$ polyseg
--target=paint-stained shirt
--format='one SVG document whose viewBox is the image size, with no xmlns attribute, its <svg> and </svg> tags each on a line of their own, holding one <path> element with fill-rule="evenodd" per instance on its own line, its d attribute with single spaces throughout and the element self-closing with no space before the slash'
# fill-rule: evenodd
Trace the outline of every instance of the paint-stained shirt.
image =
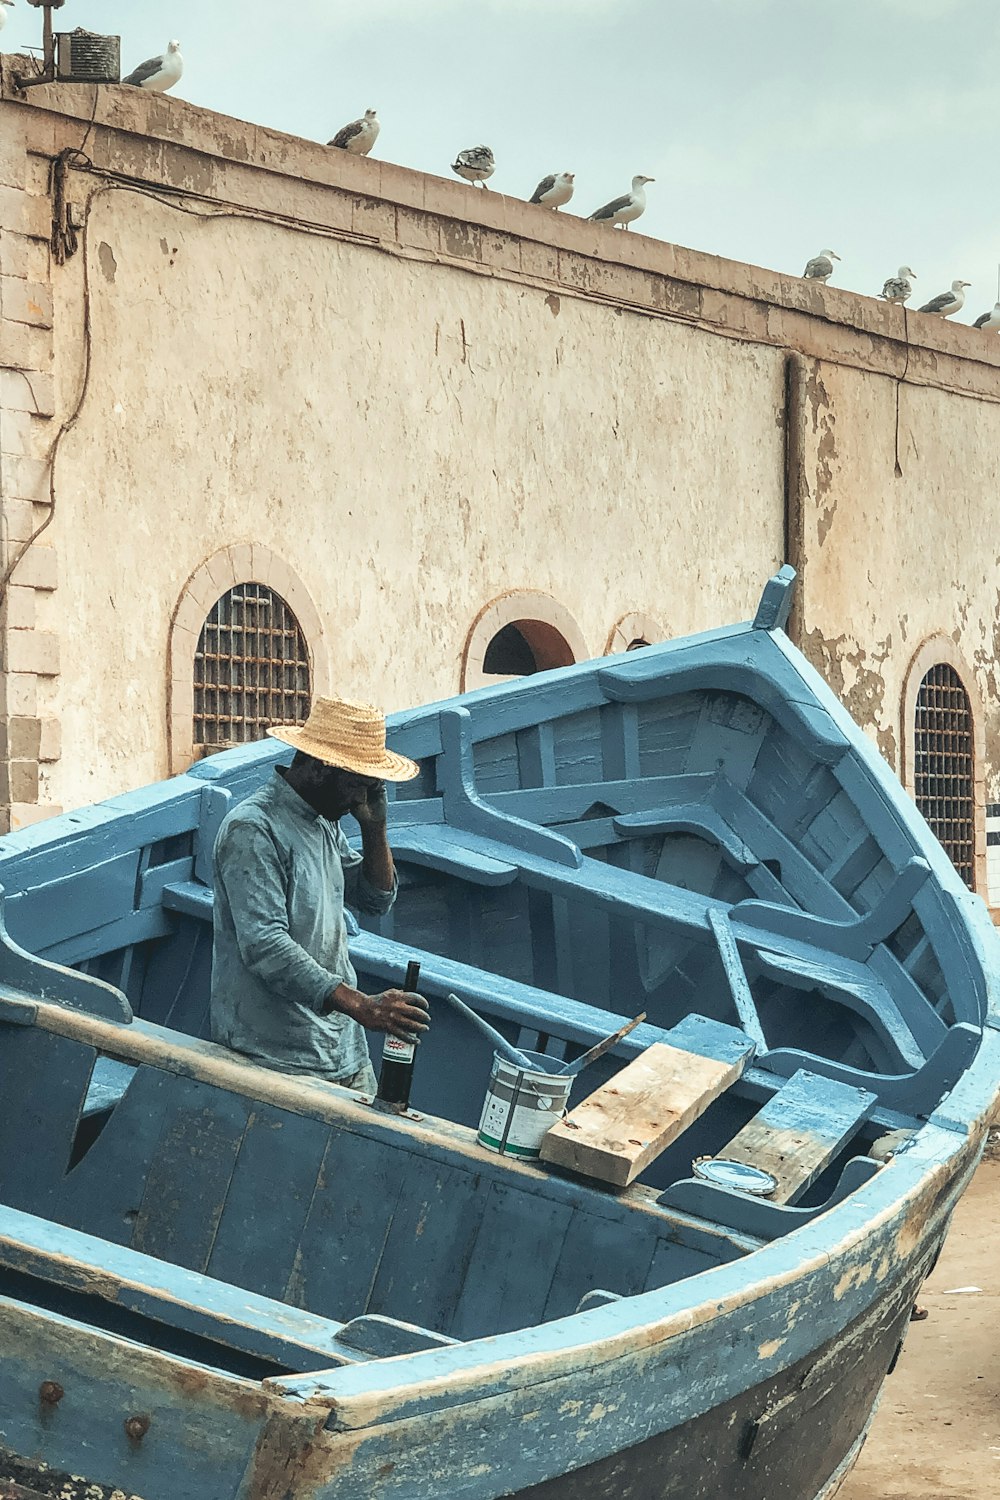
<svg viewBox="0 0 1000 1500">
<path fill-rule="evenodd" d="M 357 978 L 348 953 L 345 902 L 363 912 L 381 915 L 391 907 L 397 890 L 379 891 L 363 876 L 361 855 L 351 849 L 338 824 L 321 816 L 285 781 L 280 769 L 265 786 L 241 802 L 224 820 L 214 847 L 213 864 L 215 894 L 211 1021 L 211 1039 L 281 1071 L 310 1074 L 334 1081 L 351 1077 L 369 1060 L 365 1032 L 359 1023 L 338 1011 L 322 1014 L 323 1006 L 339 983 L 356 988 Z"/>
</svg>

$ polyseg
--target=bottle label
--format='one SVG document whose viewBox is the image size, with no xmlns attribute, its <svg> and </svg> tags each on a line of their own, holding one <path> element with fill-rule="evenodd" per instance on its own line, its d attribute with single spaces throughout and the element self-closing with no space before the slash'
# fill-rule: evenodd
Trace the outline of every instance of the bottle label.
<svg viewBox="0 0 1000 1500">
<path fill-rule="evenodd" d="M 382 1053 L 383 1059 L 403 1063 L 409 1063 L 414 1060 L 415 1050 L 415 1043 L 407 1042 L 390 1034 L 386 1034 Z"/>
</svg>

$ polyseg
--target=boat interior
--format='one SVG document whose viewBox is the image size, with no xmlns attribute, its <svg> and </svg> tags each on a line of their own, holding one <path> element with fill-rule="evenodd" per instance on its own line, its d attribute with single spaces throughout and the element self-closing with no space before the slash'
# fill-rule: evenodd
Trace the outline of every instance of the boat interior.
<svg viewBox="0 0 1000 1500">
<path fill-rule="evenodd" d="M 1 949 L 0 1198 L 6 1207 L 0 1247 L 0 1294 L 89 1322 L 237 1373 L 280 1375 L 506 1332 L 680 1281 L 750 1254 L 847 1197 L 917 1130 L 965 1068 L 979 1041 L 986 996 L 955 897 L 840 724 L 805 694 L 770 634 L 759 626 L 713 639 L 701 653 L 726 665 L 721 688 L 700 659 L 653 647 L 624 664 L 598 665 L 397 718 L 393 745 L 421 761 L 421 776 L 394 789 L 390 830 L 401 887 L 392 913 L 353 927 L 352 954 L 363 989 L 400 984 L 408 960 L 419 959 L 433 1027 L 419 1050 L 409 1117 L 384 1116 L 342 1089 L 258 1069 L 209 1041 L 213 840 L 223 817 L 288 755 L 280 745 L 250 747 L 200 763 L 189 775 L 64 819 L 61 839 L 26 840 L 0 859 L 7 933 Z M 443 1000 L 453 990 L 515 1045 L 567 1063 L 640 1011 L 647 1021 L 575 1081 L 572 1109 L 656 1042 L 733 1065 L 734 1081 L 703 1104 L 686 1129 L 623 1190 L 555 1166 L 490 1155 L 474 1142 L 491 1063 L 491 1045 Z M 791 1127 L 810 1142 L 777 1202 L 696 1176 L 692 1163 L 779 1145 Z"/>
</svg>

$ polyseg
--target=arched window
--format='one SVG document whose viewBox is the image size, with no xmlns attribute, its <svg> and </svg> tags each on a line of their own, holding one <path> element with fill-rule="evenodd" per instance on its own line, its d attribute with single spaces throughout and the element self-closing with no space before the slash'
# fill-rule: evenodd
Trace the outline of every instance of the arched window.
<svg viewBox="0 0 1000 1500">
<path fill-rule="evenodd" d="M 536 591 L 518 590 L 501 595 L 482 610 L 472 626 L 466 641 L 462 659 L 461 688 L 466 690 L 586 660 L 590 654 L 580 628 L 568 610 L 551 596 Z"/>
<path fill-rule="evenodd" d="M 944 661 L 933 664 L 920 681 L 914 709 L 914 794 L 917 805 L 966 884 L 974 890 L 976 882 L 975 729 L 969 696 L 955 668 Z"/>
<path fill-rule="evenodd" d="M 553 626 L 544 621 L 529 619 L 519 619 L 500 628 L 488 643 L 483 659 L 482 672 L 488 676 L 521 676 L 556 667 L 573 664 L 575 658 L 571 647 L 563 635 Z"/>
<path fill-rule="evenodd" d="M 605 648 L 605 653 L 609 655 L 637 650 L 664 639 L 665 631 L 657 619 L 645 611 L 633 611 L 619 619 L 610 631 Z"/>
<path fill-rule="evenodd" d="M 309 712 L 311 687 L 308 648 L 297 618 L 282 596 L 259 582 L 245 582 L 232 587 L 216 601 L 202 627 L 194 658 L 193 707 L 193 741 L 195 750 L 211 751 L 260 739 L 273 723 L 303 723 Z"/>
</svg>

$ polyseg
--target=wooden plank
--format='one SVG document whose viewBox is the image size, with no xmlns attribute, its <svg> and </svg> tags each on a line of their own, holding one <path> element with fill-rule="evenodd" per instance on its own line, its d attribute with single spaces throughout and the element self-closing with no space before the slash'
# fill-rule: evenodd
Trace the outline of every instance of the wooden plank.
<svg viewBox="0 0 1000 1500">
<path fill-rule="evenodd" d="M 755 1003 L 732 930 L 727 913 L 717 910 L 709 910 L 709 922 L 716 942 L 728 985 L 743 1029 L 753 1040 L 761 1052 L 766 1051 L 767 1045 Z"/>
<path fill-rule="evenodd" d="M 53 1183 L 58 1183 L 66 1169 L 96 1055 L 95 1048 L 32 1028 L 3 1026 L 0 1055 L 0 1198 L 12 1207 L 34 1211 L 40 1194 Z"/>
<path fill-rule="evenodd" d="M 14 884 L 4 902 L 4 913 L 8 932 L 15 942 L 36 953 L 50 949 L 67 940 L 131 913 L 133 907 L 139 863 L 139 850 L 129 850 L 75 873 L 21 890 Z"/>
<path fill-rule="evenodd" d="M 305 1372 L 333 1354 L 340 1360 L 350 1357 L 338 1341 L 340 1325 L 174 1265 L 32 1215 L 0 1207 L 0 1264 L 55 1286 L 99 1297 L 113 1305 L 163 1324 Z"/>
<path fill-rule="evenodd" d="M 342 1131 L 333 1134 L 322 1164 L 317 1185 L 284 1296 L 291 1305 L 309 1308 L 314 1313 L 348 1320 L 366 1310 L 384 1250 L 403 1183 L 413 1158 L 385 1142 Z"/>
<path fill-rule="evenodd" d="M 715 1158 L 751 1166 L 769 1174 L 775 1180 L 775 1191 L 766 1195 L 769 1202 L 789 1205 L 799 1199 L 846 1143 L 854 1137 L 877 1105 L 876 1094 L 801 1069 L 782 1087 Z"/>
<path fill-rule="evenodd" d="M 96 1141 L 68 1175 L 37 1200 L 35 1212 L 116 1243 L 127 1244 L 131 1238 L 145 1188 L 146 1177 L 159 1139 L 165 1105 L 179 1081 L 174 1075 L 142 1065 Z"/>
<path fill-rule="evenodd" d="M 506 1332 L 540 1322 L 574 1209 L 570 1203 L 549 1201 L 512 1184 L 493 1182 L 480 1217 L 479 1230 L 449 1333 L 458 1339 L 469 1339 Z"/>
<path fill-rule="evenodd" d="M 574 1313 L 585 1294 L 599 1288 L 627 1296 L 640 1292 L 645 1286 L 658 1240 L 658 1226 L 645 1222 L 633 1223 L 610 1220 L 578 1208 L 569 1227 L 549 1290 L 543 1317 L 546 1321 Z"/>
<path fill-rule="evenodd" d="M 249 1099 L 187 1079 L 177 1079 L 170 1097 L 162 1131 L 147 1178 L 133 1237 L 133 1248 L 193 1270 L 205 1271 L 251 1107 Z"/>
<path fill-rule="evenodd" d="M 105 925 L 67 938 L 41 950 L 40 956 L 52 963 L 69 966 L 133 945 L 149 942 L 170 935 L 174 927 L 172 920 L 162 909 L 153 907 L 130 912 Z"/>
<path fill-rule="evenodd" d="M 195 838 L 194 870 L 195 878 L 209 886 L 212 881 L 212 856 L 218 832 L 232 804 L 232 792 L 224 787 L 208 785 L 202 787 L 199 810 L 199 823 Z"/>
<path fill-rule="evenodd" d="M 708 1105 L 740 1076 L 748 1058 L 733 1062 L 721 1062 L 657 1042 L 581 1103 L 547 1133 L 541 1148 L 542 1160 L 618 1186 L 626 1186 L 704 1112 Z"/>
<path fill-rule="evenodd" d="M 330 1125 L 263 1104 L 254 1104 L 242 1141 L 207 1268 L 208 1274 L 241 1287 L 250 1287 L 263 1296 L 281 1299 L 288 1283 L 331 1132 Z M 280 1212 L 264 1211 L 264 1204 L 280 1205 Z"/>
<path fill-rule="evenodd" d="M 464 1275 L 480 1225 L 486 1189 L 479 1174 L 410 1156 L 386 1241 L 365 1312 L 400 1319 L 443 1332 L 448 1329 L 458 1303 Z"/>
</svg>

